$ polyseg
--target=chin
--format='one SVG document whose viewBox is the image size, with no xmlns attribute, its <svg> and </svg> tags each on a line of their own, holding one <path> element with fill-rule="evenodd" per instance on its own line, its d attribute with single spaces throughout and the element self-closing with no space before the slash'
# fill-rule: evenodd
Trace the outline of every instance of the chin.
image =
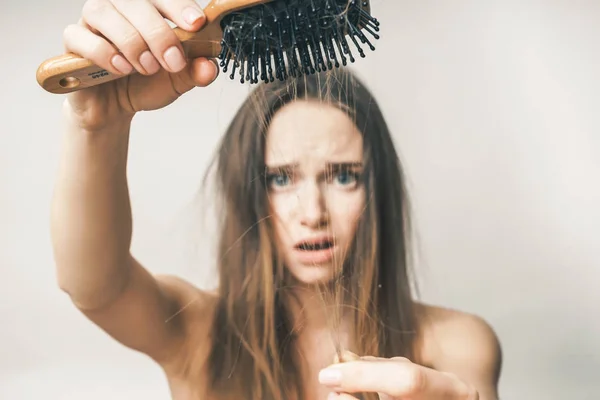
<svg viewBox="0 0 600 400">
<path fill-rule="evenodd" d="M 313 265 L 298 265 L 298 264 L 289 266 L 288 269 L 294 280 L 295 281 L 300 284 L 309 286 L 314 285 L 325 284 L 329 283 L 336 277 L 334 264 L 328 263 L 329 264 Z"/>
</svg>

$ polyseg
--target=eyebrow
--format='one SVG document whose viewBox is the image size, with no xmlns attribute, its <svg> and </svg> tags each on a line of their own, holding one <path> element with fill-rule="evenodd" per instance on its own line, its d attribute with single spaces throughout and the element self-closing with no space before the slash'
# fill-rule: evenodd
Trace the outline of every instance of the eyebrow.
<svg viewBox="0 0 600 400">
<path fill-rule="evenodd" d="M 341 170 L 362 168 L 363 163 L 358 161 L 352 162 L 331 162 L 326 164 L 326 169 L 332 171 L 337 171 Z M 293 163 L 291 164 L 286 164 L 274 165 L 266 166 L 266 172 L 270 174 L 285 172 L 292 172 L 298 169 L 298 163 Z"/>
</svg>

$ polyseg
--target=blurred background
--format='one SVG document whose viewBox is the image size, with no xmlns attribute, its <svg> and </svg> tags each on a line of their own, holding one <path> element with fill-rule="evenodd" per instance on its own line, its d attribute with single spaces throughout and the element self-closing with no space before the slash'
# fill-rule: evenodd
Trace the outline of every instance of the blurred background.
<svg viewBox="0 0 600 400">
<path fill-rule="evenodd" d="M 418 272 L 424 301 L 479 314 L 492 324 L 503 344 L 504 362 L 500 391 L 503 400 L 598 400 L 600 391 L 600 108 L 599 0 L 452 0 L 372 0 L 372 13 L 381 20 L 382 34 L 375 50 L 353 67 L 375 92 L 393 131 L 409 179 L 419 240 Z M 79 18 L 83 0 L 4 2 L 0 16 L 0 35 L 6 58 L 1 62 L 0 184 L 0 398 L 15 400 L 131 399 L 164 400 L 170 396 L 162 371 L 145 357 L 122 347 L 83 318 L 56 286 L 49 236 L 49 207 L 60 142 L 62 97 L 44 92 L 35 81 L 36 68 L 44 59 L 62 53 L 62 28 Z M 168 108 L 135 118 L 130 151 L 129 178 L 134 215 L 133 253 L 153 272 L 173 272 L 205 287 L 212 278 L 214 232 L 200 217 L 206 203 L 197 203 L 201 180 L 219 138 L 249 88 L 222 75 L 212 87 L 193 91 Z"/>
</svg>

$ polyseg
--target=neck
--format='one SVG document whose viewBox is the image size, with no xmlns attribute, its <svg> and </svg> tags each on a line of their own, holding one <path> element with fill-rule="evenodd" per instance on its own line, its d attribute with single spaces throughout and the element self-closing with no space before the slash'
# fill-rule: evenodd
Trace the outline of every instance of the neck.
<svg viewBox="0 0 600 400">
<path fill-rule="evenodd" d="M 313 332 L 338 330 L 344 317 L 342 313 L 343 308 L 340 294 L 334 288 L 322 286 L 317 287 L 313 286 L 301 286 L 299 285 L 290 290 L 287 303 L 292 317 L 292 323 L 295 331 L 300 332 L 309 331 Z"/>
</svg>

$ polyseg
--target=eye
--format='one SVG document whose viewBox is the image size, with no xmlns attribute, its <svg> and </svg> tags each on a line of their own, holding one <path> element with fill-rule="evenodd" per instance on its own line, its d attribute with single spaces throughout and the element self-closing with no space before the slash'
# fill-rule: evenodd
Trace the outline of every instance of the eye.
<svg viewBox="0 0 600 400">
<path fill-rule="evenodd" d="M 333 177 L 333 180 L 335 184 L 346 187 L 353 187 L 358 184 L 359 176 L 357 172 L 350 170 L 342 170 L 335 173 Z"/>
<path fill-rule="evenodd" d="M 289 174 L 285 173 L 281 172 L 283 173 L 277 173 L 269 174 L 267 177 L 267 183 L 268 187 L 273 188 L 280 188 L 290 184 L 291 182 L 291 178 Z"/>
<path fill-rule="evenodd" d="M 343 171 L 339 173 L 338 173 L 336 177 L 337 182 L 343 185 L 345 185 L 350 184 L 355 182 L 356 178 L 355 174 L 354 174 L 349 171 Z"/>
</svg>

